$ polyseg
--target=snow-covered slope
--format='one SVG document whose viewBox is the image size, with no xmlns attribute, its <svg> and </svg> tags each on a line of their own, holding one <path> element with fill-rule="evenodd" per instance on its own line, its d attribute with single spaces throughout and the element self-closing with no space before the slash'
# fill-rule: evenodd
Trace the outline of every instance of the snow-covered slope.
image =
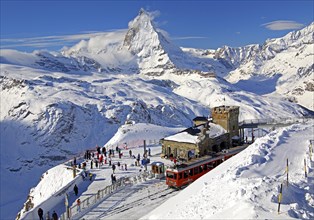
<svg viewBox="0 0 314 220">
<path fill-rule="evenodd" d="M 91 73 L 87 75 L 78 75 L 34 69 L 33 68 L 1 64 L 1 167 L 1 174 L 13 180 L 20 179 L 11 184 L 1 177 L 1 189 L 6 196 L 1 197 L 2 208 L 7 206 L 9 201 L 13 201 L 18 210 L 25 200 L 29 190 L 45 170 L 88 148 L 93 147 L 97 144 L 102 145 L 108 141 L 117 131 L 120 126 L 126 123 L 138 123 L 142 122 L 171 127 L 179 126 L 184 127 L 192 126 L 191 120 L 196 116 L 209 114 L 209 107 L 225 104 L 233 104 L 240 105 L 241 119 L 285 117 L 300 117 L 309 113 L 297 105 L 284 100 L 272 98 L 267 99 L 251 93 L 243 92 L 237 89 L 222 79 L 198 77 L 193 74 L 183 77 L 177 75 L 171 79 L 166 77 L 157 79 L 146 78 L 139 75 L 134 75 Z M 18 192 L 13 189 L 20 188 Z"/>
<path fill-rule="evenodd" d="M 313 120 L 304 125 L 295 125 L 277 130 L 270 133 L 264 137 L 256 140 L 255 142 L 242 152 L 228 160 L 193 183 L 177 195 L 171 198 L 142 219 L 292 219 L 296 218 L 307 219 L 314 219 L 314 184 L 313 180 L 314 174 L 313 169 L 311 169 L 308 177 L 305 177 L 304 170 L 304 158 L 307 162 L 307 172 L 310 161 L 309 154 L 309 140 L 313 139 Z M 283 190 L 280 214 L 277 213 L 279 191 L 281 182 L 283 185 Z M 287 187 L 286 180 L 286 162 L 287 158 L 289 163 L 289 182 Z"/>
<path fill-rule="evenodd" d="M 94 74 L 90 76 L 66 74 L 33 69 L 25 67 L 1 64 L 1 103 L 0 107 L 1 117 L 1 178 L 1 190 L 1 209 L 7 210 L 6 205 L 13 205 L 8 202 L 14 202 L 15 212 L 10 214 L 10 218 L 16 215 L 27 196 L 30 187 L 34 185 L 42 173 L 49 168 L 56 165 L 70 157 L 89 148 L 106 143 L 116 132 L 119 127 L 127 122 L 142 122 L 165 126 L 180 126 L 186 127 L 191 125 L 191 119 L 197 115 L 205 115 L 209 112 L 207 108 L 172 92 L 171 82 L 158 80 L 144 79 L 137 76 L 131 77 L 127 75 L 105 75 Z M 5 179 L 15 180 L 10 185 Z M 17 187 L 20 191 L 14 191 Z M 8 218 L 7 214 L 2 218 Z"/>
</svg>

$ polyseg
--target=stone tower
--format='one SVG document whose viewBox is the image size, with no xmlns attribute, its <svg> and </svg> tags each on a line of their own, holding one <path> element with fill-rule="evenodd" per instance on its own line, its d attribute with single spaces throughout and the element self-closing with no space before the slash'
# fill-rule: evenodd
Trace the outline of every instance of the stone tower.
<svg viewBox="0 0 314 220">
<path fill-rule="evenodd" d="M 232 137 L 237 136 L 239 136 L 239 118 L 238 120 L 239 114 L 239 107 L 237 106 L 218 106 L 220 107 L 215 107 L 211 109 L 212 117 L 214 123 L 218 124 L 224 128 L 230 135 L 229 140 L 230 138 L 230 144 L 232 140 Z"/>
</svg>

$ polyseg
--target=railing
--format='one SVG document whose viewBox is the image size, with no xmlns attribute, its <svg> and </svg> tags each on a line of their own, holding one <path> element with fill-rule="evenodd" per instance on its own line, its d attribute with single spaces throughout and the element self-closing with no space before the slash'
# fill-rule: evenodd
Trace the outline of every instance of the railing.
<svg viewBox="0 0 314 220">
<path fill-rule="evenodd" d="M 301 123 L 305 123 L 309 119 L 313 119 L 313 116 L 308 116 L 310 117 L 294 118 L 281 118 L 275 119 L 271 118 L 265 119 L 247 119 L 239 122 L 239 126 L 241 126 L 247 124 L 260 124 L 260 125 L 264 124 L 271 125 L 282 124 L 286 124 Z"/>
<path fill-rule="evenodd" d="M 96 204 L 100 203 L 108 197 L 114 192 L 128 185 L 132 185 L 140 182 L 144 182 L 148 179 L 150 179 L 155 176 L 149 171 L 140 174 L 141 175 L 136 175 L 127 177 L 123 177 L 117 180 L 117 182 L 104 188 L 100 190 L 95 194 L 81 201 L 80 207 L 79 208 L 77 204 L 72 205 L 69 209 L 69 216 L 67 219 L 67 214 L 66 212 L 61 215 L 60 218 L 62 220 L 74 219 L 79 218 L 79 215 L 81 215 L 88 211 L 88 209 Z"/>
</svg>

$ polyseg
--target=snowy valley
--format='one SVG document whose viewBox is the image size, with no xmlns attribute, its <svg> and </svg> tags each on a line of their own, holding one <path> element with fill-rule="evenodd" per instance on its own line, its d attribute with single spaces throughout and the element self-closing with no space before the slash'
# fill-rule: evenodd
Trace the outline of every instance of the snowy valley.
<svg viewBox="0 0 314 220">
<path fill-rule="evenodd" d="M 258 119 L 292 119 L 313 117 L 314 104 L 314 53 L 313 48 L 314 22 L 301 30 L 292 32 L 281 38 L 268 40 L 264 45 L 251 45 L 240 48 L 225 47 L 214 50 L 181 48 L 171 42 L 166 32 L 156 27 L 149 12 L 141 10 L 136 18 L 129 23 L 128 29 L 112 32 L 83 41 L 59 52 L 39 51 L 28 53 L 12 50 L 1 50 L 0 59 L 1 70 L 0 77 L 1 105 L 0 109 L 1 139 L 1 219 L 13 219 L 21 209 L 31 188 L 37 185 L 41 175 L 50 169 L 97 145 L 102 146 L 109 143 L 115 145 L 127 142 L 120 134 L 122 127 L 140 124 L 147 124 L 140 128 L 136 135 L 128 130 L 123 133 L 134 142 L 149 139 L 158 140 L 181 129 L 192 125 L 192 119 L 197 116 L 208 116 L 212 107 L 223 105 L 233 105 L 240 106 L 239 120 Z M 304 137 L 301 150 L 294 154 L 303 158 L 309 139 L 313 139 L 313 121 L 309 120 L 306 125 L 296 125 L 281 131 L 275 131 L 267 137 L 256 142 L 241 155 L 225 163 L 218 169 L 205 176 L 178 195 L 183 197 L 196 184 L 199 191 L 187 204 L 195 203 L 194 207 L 204 208 L 196 204 L 200 197 L 206 197 L 206 201 L 214 201 L 217 195 L 212 194 L 211 198 L 204 196 L 210 190 L 207 184 L 210 180 L 218 186 L 220 181 L 234 181 L 237 187 L 242 184 L 252 188 L 257 187 L 262 192 L 266 188 L 265 184 L 270 183 L 278 187 L 276 176 L 280 173 L 270 173 L 271 169 L 279 164 L 276 159 L 268 159 L 273 163 L 264 175 L 268 178 L 254 176 L 268 161 L 264 157 L 271 155 L 271 151 L 283 145 L 290 150 L 290 144 L 295 144 Z M 163 216 L 172 219 L 177 214 L 183 218 L 217 218 L 225 209 L 212 205 L 199 212 L 182 207 L 176 213 L 164 214 L 158 210 L 146 218 L 159 218 Z M 292 189 L 306 191 L 306 207 L 300 207 L 294 212 L 290 211 L 282 218 L 294 216 L 307 219 L 313 217 L 313 194 L 309 192 L 314 183 L 309 186 L 298 177 L 296 181 L 297 186 Z M 246 218 L 274 218 L 267 210 L 247 213 Z M 250 188 L 234 191 L 236 197 L 244 201 L 251 198 Z M 288 138 L 299 132 L 298 137 L 287 143 L 275 138 Z M 276 200 L 258 196 L 262 204 Z M 245 210 L 256 210 L 250 202 Z M 304 200 L 287 203 L 295 208 L 292 203 L 303 204 Z M 254 179 L 253 183 L 248 183 L 240 178 Z M 235 209 L 235 216 L 240 217 L 241 210 Z M 215 174 L 223 178 L 214 179 Z M 225 207 L 234 208 L 231 203 Z M 222 169 L 227 170 L 227 174 L 223 173 Z M 171 201 L 178 200 L 175 196 Z M 145 129 L 151 133 L 144 133 Z M 222 215 L 226 218 L 233 217 Z"/>
</svg>

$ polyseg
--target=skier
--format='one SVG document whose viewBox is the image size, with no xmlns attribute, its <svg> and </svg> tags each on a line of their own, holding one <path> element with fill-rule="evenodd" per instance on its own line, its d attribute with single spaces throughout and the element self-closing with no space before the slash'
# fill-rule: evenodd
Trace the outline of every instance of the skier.
<svg viewBox="0 0 314 220">
<path fill-rule="evenodd" d="M 75 185 L 73 189 L 76 196 L 78 195 L 78 188 L 76 184 Z"/>
<path fill-rule="evenodd" d="M 38 215 L 40 220 L 43 220 L 43 209 L 39 208 L 38 211 Z"/>
<path fill-rule="evenodd" d="M 93 161 L 92 159 L 90 165 L 91 169 L 93 169 Z"/>
<path fill-rule="evenodd" d="M 129 150 L 129 154 L 131 158 L 132 156 L 132 150 Z"/>
</svg>

